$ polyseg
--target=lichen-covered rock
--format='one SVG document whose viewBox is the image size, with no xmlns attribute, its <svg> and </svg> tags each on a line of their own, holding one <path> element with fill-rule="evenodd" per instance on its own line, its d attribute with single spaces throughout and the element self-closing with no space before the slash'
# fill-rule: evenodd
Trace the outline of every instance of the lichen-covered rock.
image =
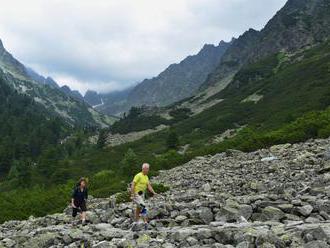
<svg viewBox="0 0 330 248">
<path fill-rule="evenodd" d="M 270 206 L 267 206 L 267 207 L 263 209 L 261 214 L 259 218 L 259 220 L 264 221 L 278 221 L 282 220 L 285 216 L 284 212 L 278 208 Z"/>
</svg>

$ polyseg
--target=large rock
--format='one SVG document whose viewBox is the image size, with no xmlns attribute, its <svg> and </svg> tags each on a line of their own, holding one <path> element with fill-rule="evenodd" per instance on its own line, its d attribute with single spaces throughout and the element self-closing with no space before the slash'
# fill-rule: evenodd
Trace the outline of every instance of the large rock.
<svg viewBox="0 0 330 248">
<path fill-rule="evenodd" d="M 211 209 L 206 207 L 203 207 L 199 209 L 198 212 L 200 219 L 206 224 L 208 224 L 213 221 L 214 217 L 213 213 Z"/>
<path fill-rule="evenodd" d="M 315 241 L 311 241 L 304 245 L 304 248 L 329 248 L 329 244 L 328 246 L 327 242 L 323 241 L 313 240 Z"/>
<path fill-rule="evenodd" d="M 216 214 L 215 219 L 216 221 L 229 222 L 235 222 L 237 221 L 239 217 L 239 213 L 238 209 L 229 207 L 222 207 L 218 213 Z"/>
<path fill-rule="evenodd" d="M 184 240 L 190 236 L 192 236 L 194 233 L 194 231 L 187 228 L 185 229 L 179 229 L 175 231 L 174 232 L 171 236 L 172 240 L 179 242 L 183 240 Z"/>
<path fill-rule="evenodd" d="M 51 247 L 58 236 L 58 234 L 57 233 L 47 232 L 48 233 L 44 233 L 30 239 L 21 246 L 25 247 L 34 248 L 47 247 Z"/>
<path fill-rule="evenodd" d="M 6 239 L 3 239 L 1 243 L 6 247 L 14 247 L 16 244 L 17 243 L 13 240 L 8 238 L 4 238 Z"/>
<path fill-rule="evenodd" d="M 233 222 L 239 221 L 243 216 L 247 220 L 251 218 L 253 211 L 252 206 L 244 204 L 239 204 L 236 202 L 231 200 L 227 200 L 226 205 L 225 207 L 221 207 L 217 214 L 216 215 L 215 219 L 218 221 Z"/>
<path fill-rule="evenodd" d="M 106 241 L 102 241 L 98 243 L 93 246 L 93 248 L 110 248 L 111 246 L 110 242 Z"/>
<path fill-rule="evenodd" d="M 279 209 L 275 207 L 269 206 L 265 208 L 264 208 L 261 213 L 260 218 L 261 221 L 279 221 L 285 217 L 285 213 Z"/>
<path fill-rule="evenodd" d="M 306 217 L 307 217 L 312 213 L 313 209 L 314 208 L 310 205 L 305 205 L 301 207 L 296 208 L 298 209 L 296 210 L 302 215 Z"/>
</svg>

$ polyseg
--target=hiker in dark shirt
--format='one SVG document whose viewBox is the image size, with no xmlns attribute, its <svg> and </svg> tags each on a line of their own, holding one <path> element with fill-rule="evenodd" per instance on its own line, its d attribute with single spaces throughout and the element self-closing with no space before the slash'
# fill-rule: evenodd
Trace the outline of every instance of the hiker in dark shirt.
<svg viewBox="0 0 330 248">
<path fill-rule="evenodd" d="M 76 217 L 79 211 L 82 224 L 85 225 L 86 223 L 86 212 L 87 210 L 86 205 L 86 201 L 88 197 L 87 183 L 85 178 L 81 178 L 76 186 L 73 191 L 72 196 L 71 204 L 73 209 L 72 214 L 73 217 Z"/>
</svg>

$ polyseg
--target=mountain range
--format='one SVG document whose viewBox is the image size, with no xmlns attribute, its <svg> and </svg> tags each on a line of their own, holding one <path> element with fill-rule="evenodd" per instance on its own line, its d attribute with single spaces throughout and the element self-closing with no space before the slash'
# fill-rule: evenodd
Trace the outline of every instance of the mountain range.
<svg viewBox="0 0 330 248">
<path fill-rule="evenodd" d="M 216 87 L 218 84 L 220 90 L 226 86 L 230 81 L 230 77 L 236 73 L 246 64 L 252 63 L 271 54 L 282 51 L 293 52 L 320 43 L 329 37 L 329 29 L 325 28 L 330 25 L 328 9 L 329 5 L 328 1 L 321 0 L 315 1 L 307 1 L 293 0 L 287 2 L 285 6 L 271 19 L 261 31 L 251 29 L 247 31 L 238 38 L 228 43 L 221 41 L 218 46 L 209 45 L 205 45 L 197 55 L 189 56 L 178 64 L 171 65 L 156 77 L 150 79 L 146 79 L 128 91 L 130 93 L 124 95 L 118 101 L 103 105 L 99 110 L 109 113 L 118 115 L 124 111 L 128 111 L 132 106 L 140 106 L 144 105 L 153 106 L 166 106 L 189 97 L 200 94 L 211 87 Z M 113 105 L 118 106 L 113 109 Z"/>
<path fill-rule="evenodd" d="M 238 71 L 244 64 L 255 62 L 269 55 L 282 51 L 291 52 L 306 48 L 321 42 L 328 38 L 330 34 L 330 28 L 326 28 L 330 26 L 329 1 L 324 0 L 312 1 L 290 0 L 285 5 L 267 24 L 261 31 L 251 29 L 235 40 L 225 53 L 217 67 L 200 88 L 204 89 L 215 84 L 227 76 Z"/>
<path fill-rule="evenodd" d="M 132 89 L 128 97 L 128 101 L 129 105 L 134 106 L 148 105 L 149 106 L 164 106 L 191 96 L 197 91 L 199 87 L 205 80 L 209 73 L 213 71 L 219 63 L 223 55 L 231 44 L 231 42 L 227 43 L 228 42 L 221 41 L 218 46 L 210 45 L 206 45 L 201 49 L 199 53 L 193 56 L 189 56 L 178 64 L 172 64 L 164 71 L 154 78 L 145 80 Z"/>
<path fill-rule="evenodd" d="M 134 86 L 125 90 L 106 94 L 100 94 L 89 89 L 84 96 L 67 86 L 60 87 L 52 78 L 42 76 L 22 64 L 6 51 L 1 41 L 0 44 L 0 66 L 2 75 L 15 89 L 21 93 L 29 95 L 37 102 L 68 121 L 72 123 L 83 123 L 94 124 L 105 127 L 113 122 L 111 118 L 97 112 L 100 111 L 108 115 L 120 115 L 124 112 L 128 112 L 131 107 L 148 106 L 160 107 L 161 111 L 160 115 L 168 116 L 171 111 L 177 109 L 188 109 L 195 115 L 220 104 L 223 100 L 218 97 L 226 89 L 240 88 L 245 81 L 237 76 L 248 66 L 275 54 L 283 53 L 283 56 L 293 56 L 296 52 L 313 47 L 327 40 L 330 34 L 329 2 L 325 0 L 302 1 L 296 0 L 289 0 L 265 26 L 261 31 L 250 29 L 237 38 L 229 42 L 222 41 L 217 45 L 206 45 L 195 55 L 189 56 L 177 64 L 172 64 L 157 76 L 151 79 L 146 79 Z M 260 81 L 263 77 L 260 72 L 248 79 L 251 81 Z"/>
<path fill-rule="evenodd" d="M 123 133 L 131 130 L 121 128 L 129 123 L 140 123 L 144 120 L 151 124 L 150 117 L 146 120 L 147 115 L 154 115 L 154 125 L 169 124 L 176 126 L 180 135 L 184 135 L 186 140 L 194 139 L 198 133 L 206 139 L 207 133 L 215 135 L 215 131 L 224 128 L 231 128 L 245 125 L 253 120 L 254 125 L 259 120 L 259 125 L 265 121 L 271 126 L 270 120 L 273 119 L 273 126 L 277 123 L 284 123 L 286 118 L 291 119 L 297 118 L 301 114 L 310 110 L 322 109 L 327 106 L 329 94 L 327 62 L 328 41 L 330 34 L 330 2 L 326 0 L 301 1 L 289 0 L 264 27 L 261 31 L 250 29 L 237 38 L 233 40 L 221 57 L 218 64 L 192 96 L 159 109 L 156 115 L 154 108 L 150 114 L 141 114 L 135 119 L 129 116 L 114 126 L 113 131 Z M 301 91 L 294 91 L 294 86 L 300 87 Z M 273 111 L 277 111 L 275 115 L 269 116 Z M 317 87 L 312 86 L 318 81 Z M 177 118 L 179 112 L 181 117 Z M 304 73 L 305 77 L 301 78 Z"/>
<path fill-rule="evenodd" d="M 11 55 L 4 47 L 2 41 L 0 41 L 0 76 L 8 85 L 16 90 L 19 94 L 23 94 L 28 96 L 40 105 L 41 108 L 46 108 L 50 115 L 56 115 L 72 125 L 92 126 L 105 127 L 112 123 L 114 119 L 100 113 L 84 102 L 79 92 L 75 91 L 71 91 L 71 89 L 67 87 L 60 88 L 56 82 L 52 78 L 48 77 L 46 78 L 40 75 L 31 69 L 26 67 Z"/>
<path fill-rule="evenodd" d="M 145 105 L 150 106 L 165 106 L 191 96 L 196 93 L 209 74 L 214 70 L 219 63 L 222 56 L 233 41 L 229 42 L 222 41 L 216 46 L 207 44 L 195 55 L 189 56 L 177 64 L 172 64 L 157 76 L 151 79 L 146 79 L 139 83 L 134 87 L 129 88 L 121 92 L 116 92 L 108 94 L 101 94 L 97 96 L 94 91 L 92 96 L 92 92 L 88 92 L 87 100 L 85 95 L 85 100 L 93 105 L 101 104 L 101 97 L 104 101 L 104 104 L 96 108 L 105 113 L 119 115 L 127 111 L 134 106 L 141 106 Z"/>
</svg>

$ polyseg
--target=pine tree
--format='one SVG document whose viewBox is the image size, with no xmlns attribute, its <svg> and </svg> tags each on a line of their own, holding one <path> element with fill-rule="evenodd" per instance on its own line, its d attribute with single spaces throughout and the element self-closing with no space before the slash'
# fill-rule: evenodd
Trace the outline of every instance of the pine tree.
<svg viewBox="0 0 330 248">
<path fill-rule="evenodd" d="M 107 129 L 103 129 L 101 130 L 100 130 L 98 138 L 97 145 L 98 149 L 103 149 L 106 144 L 107 136 Z"/>
<path fill-rule="evenodd" d="M 133 150 L 134 149 L 129 148 L 124 156 L 123 160 L 121 161 L 121 165 L 123 174 L 128 176 L 131 177 L 135 175 L 138 171 L 139 167 L 138 159 L 137 156 Z"/>
<path fill-rule="evenodd" d="M 177 149 L 179 145 L 179 141 L 177 133 L 176 133 L 172 128 L 169 132 L 167 140 L 167 148 L 170 149 Z"/>
</svg>

